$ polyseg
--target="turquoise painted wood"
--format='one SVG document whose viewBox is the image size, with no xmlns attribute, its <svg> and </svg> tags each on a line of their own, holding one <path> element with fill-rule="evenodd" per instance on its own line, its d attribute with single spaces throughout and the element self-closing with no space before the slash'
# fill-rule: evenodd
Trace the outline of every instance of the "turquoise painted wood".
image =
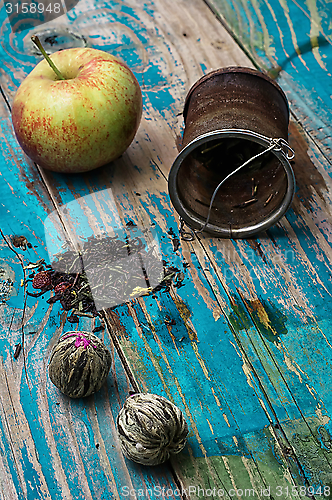
<svg viewBox="0 0 332 500">
<path fill-rule="evenodd" d="M 85 400 L 71 400 L 61 395 L 48 379 L 47 362 L 51 350 L 63 330 L 71 330 L 71 325 L 66 320 L 64 312 L 56 305 L 52 307 L 46 303 L 46 298 L 27 298 L 24 318 L 24 345 L 21 325 L 23 315 L 24 297 L 21 281 L 23 274 L 19 261 L 1 237 L 1 286 L 9 278 L 14 282 L 9 294 L 1 296 L 1 463 L 1 474 L 0 489 L 3 498 L 35 499 L 58 498 L 118 498 L 124 486 L 133 489 L 165 488 L 174 491 L 176 487 L 168 468 L 145 469 L 135 464 L 124 465 L 122 454 L 114 444 L 116 440 L 115 419 L 126 398 L 133 389 L 117 356 L 106 335 L 105 343 L 111 350 L 114 359 L 107 385 L 102 392 Z M 33 165 L 27 164 L 13 136 L 5 108 L 1 107 L 1 229 L 7 240 L 14 234 L 24 235 L 33 248 L 19 251 L 25 265 L 43 259 L 49 263 L 49 256 L 45 244 L 45 222 L 48 213 L 54 210 L 53 203 L 43 186 Z M 80 328 L 89 330 L 99 325 L 98 321 L 86 319 L 80 323 Z M 26 363 L 26 372 L 22 354 L 14 360 L 15 345 L 23 343 Z M 25 168 L 20 170 L 20 161 Z"/>
<path fill-rule="evenodd" d="M 143 2 L 110 0 L 106 3 L 81 1 L 64 17 L 38 28 L 41 38 L 61 34 L 49 51 L 84 43 L 116 54 L 131 66 L 141 84 L 144 102 L 143 122 L 132 145 L 119 160 L 92 173 L 67 176 L 44 171 L 25 158 L 13 135 L 9 110 L 16 88 L 38 60 L 27 32 L 12 34 L 3 8 L 1 12 L 2 45 L 1 51 L 1 175 L 0 226 L 4 235 L 23 234 L 33 248 L 16 250 L 26 262 L 43 258 L 48 264 L 67 236 L 81 244 L 89 237 L 125 230 L 130 222 L 154 235 L 165 263 L 177 269 L 171 288 L 129 301 L 103 313 L 108 329 L 99 334 L 115 356 L 108 382 L 96 396 L 76 401 L 62 396 L 47 378 L 47 365 L 51 349 L 62 331 L 71 327 L 61 307 L 48 305 L 45 298 L 28 298 L 25 314 L 24 345 L 28 381 L 22 355 L 14 359 L 15 344 L 22 342 L 24 291 L 20 261 L 2 238 L 0 268 L 2 282 L 10 276 L 14 284 L 1 306 L 1 371 L 0 448 L 3 474 L 0 478 L 0 491 L 5 499 L 160 497 L 163 487 L 165 497 L 201 498 L 198 488 L 219 490 L 224 498 L 238 497 L 275 498 L 332 498 L 331 353 L 331 195 L 330 164 L 302 127 L 293 121 L 290 127 L 290 144 L 297 151 L 294 166 L 298 187 L 292 208 L 276 226 L 258 238 L 238 241 L 198 237 L 193 243 L 179 240 L 178 218 L 170 203 L 166 182 L 183 126 L 181 112 L 187 89 L 204 71 L 226 65 L 252 65 L 202 0 L 172 2 L 163 0 Z M 120 453 L 114 422 L 120 408 L 131 389 L 154 392 L 170 398 L 184 411 L 190 430 L 186 449 L 165 466 L 146 468 L 127 462 Z M 93 328 L 94 320 L 83 318 L 76 328 Z M 295 111 L 301 108 L 301 101 L 293 101 Z M 276 2 L 270 12 L 280 7 Z"/>
</svg>

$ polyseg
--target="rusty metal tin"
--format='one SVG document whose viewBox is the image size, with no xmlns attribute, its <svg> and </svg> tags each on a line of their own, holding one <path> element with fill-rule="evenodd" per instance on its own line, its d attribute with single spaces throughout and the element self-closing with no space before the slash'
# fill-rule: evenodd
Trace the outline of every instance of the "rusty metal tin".
<svg viewBox="0 0 332 500">
<path fill-rule="evenodd" d="M 174 207 L 185 222 L 194 229 L 205 231 L 215 236 L 239 238 L 251 236 L 266 229 L 278 221 L 285 213 L 291 204 L 295 187 L 294 175 L 285 148 L 270 148 L 272 139 L 279 138 L 285 144 L 288 138 L 289 109 L 287 99 L 281 88 L 274 81 L 264 74 L 251 68 L 231 67 L 211 72 L 196 82 L 188 93 L 184 108 L 185 129 L 183 136 L 182 149 L 174 162 L 169 175 L 169 194 Z M 209 212 L 210 203 L 216 187 L 228 174 L 229 178 L 220 188 L 215 196 L 211 210 Z M 230 173 L 251 158 L 260 156 L 234 175 Z M 267 153 L 262 152 L 269 149 Z"/>
</svg>

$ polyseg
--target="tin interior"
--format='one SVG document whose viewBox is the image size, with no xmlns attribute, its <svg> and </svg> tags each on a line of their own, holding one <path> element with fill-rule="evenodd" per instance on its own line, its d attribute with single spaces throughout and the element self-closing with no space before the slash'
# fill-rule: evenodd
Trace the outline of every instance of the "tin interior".
<svg viewBox="0 0 332 500">
<path fill-rule="evenodd" d="M 210 215 L 209 224 L 228 230 L 245 228 L 259 224 L 269 218 L 281 206 L 286 194 L 288 186 L 287 176 L 284 167 L 276 155 L 272 152 L 268 152 L 255 160 L 233 175 L 220 187 L 214 199 Z M 201 143 L 185 157 L 179 168 L 176 181 L 178 197 L 181 201 L 184 211 L 190 214 L 191 218 L 199 220 L 203 225 L 208 216 L 211 199 L 218 184 L 229 174 L 245 162 L 267 148 L 256 142 L 245 138 L 218 138 Z"/>
</svg>

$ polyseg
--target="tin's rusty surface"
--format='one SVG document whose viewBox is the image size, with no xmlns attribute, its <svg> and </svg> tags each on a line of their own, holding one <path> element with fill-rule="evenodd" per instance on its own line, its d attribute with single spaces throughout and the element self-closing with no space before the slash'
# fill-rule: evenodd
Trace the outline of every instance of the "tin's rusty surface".
<svg viewBox="0 0 332 500">
<path fill-rule="evenodd" d="M 183 147 L 200 135 L 220 129 L 247 129 L 261 134 L 268 137 L 281 137 L 287 140 L 288 136 L 289 109 L 287 99 L 284 93 L 277 83 L 264 74 L 251 68 L 235 67 L 229 67 L 217 70 L 205 75 L 194 84 L 189 91 L 186 100 L 183 113 L 185 122 L 185 128 L 182 146 Z"/>
<path fill-rule="evenodd" d="M 266 75 L 250 68 L 231 67 L 219 69 L 204 76 L 193 85 L 187 96 L 184 108 L 185 127 L 181 152 L 170 173 L 170 196 L 175 207 L 186 222 L 198 230 L 208 217 L 211 199 L 216 186 L 228 175 L 242 164 L 269 147 L 269 138 L 281 138 L 287 141 L 288 137 L 289 110 L 286 96 L 280 87 Z M 222 236 L 247 236 L 266 228 L 266 220 L 270 225 L 278 220 L 289 206 L 292 177 L 287 172 L 288 166 L 274 150 L 263 155 L 229 178 L 221 187 L 214 200 L 207 230 L 216 234 L 220 231 Z M 248 203 L 254 190 L 256 203 Z M 263 140 L 258 139 L 256 135 L 263 136 Z M 192 147 L 193 140 L 197 146 Z"/>
</svg>

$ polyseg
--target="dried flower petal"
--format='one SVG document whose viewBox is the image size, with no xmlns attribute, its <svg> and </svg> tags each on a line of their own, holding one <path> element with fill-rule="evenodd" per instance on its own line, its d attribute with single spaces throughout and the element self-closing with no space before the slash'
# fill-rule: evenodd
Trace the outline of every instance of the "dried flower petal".
<svg viewBox="0 0 332 500">
<path fill-rule="evenodd" d="M 56 293 L 63 293 L 64 291 L 72 286 L 70 283 L 66 282 L 62 282 L 55 286 L 54 291 Z"/>
<path fill-rule="evenodd" d="M 41 271 L 34 276 L 32 283 L 33 288 L 38 289 L 42 289 L 48 287 L 50 287 L 52 283 L 51 277 L 49 271 Z"/>
</svg>

